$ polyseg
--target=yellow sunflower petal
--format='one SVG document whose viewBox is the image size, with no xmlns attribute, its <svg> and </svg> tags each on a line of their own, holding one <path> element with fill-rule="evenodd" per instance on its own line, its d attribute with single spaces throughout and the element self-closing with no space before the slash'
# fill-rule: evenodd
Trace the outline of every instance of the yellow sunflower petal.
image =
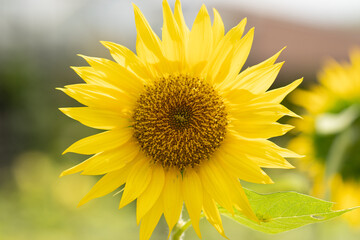
<svg viewBox="0 0 360 240">
<path fill-rule="evenodd" d="M 190 32 L 185 22 L 182 11 L 180 0 L 176 0 L 175 3 L 174 16 L 176 20 L 180 30 L 181 31 L 185 41 L 187 40 Z"/>
<path fill-rule="evenodd" d="M 224 91 L 223 94 L 228 105 L 232 107 L 235 105 L 235 106 L 244 105 L 249 105 L 254 98 L 255 100 L 258 95 L 254 94 L 247 90 L 243 89 L 235 89 L 231 91 Z"/>
<path fill-rule="evenodd" d="M 113 88 L 109 88 L 102 86 L 87 84 L 76 84 L 72 85 L 64 86 L 67 88 L 57 88 L 62 91 L 82 104 L 87 106 L 92 107 L 103 109 L 114 110 L 120 110 L 132 106 L 132 98 L 127 94 L 123 92 L 118 91 Z"/>
<path fill-rule="evenodd" d="M 120 201 L 119 208 L 121 208 L 125 206 L 134 200 L 142 194 L 147 187 L 151 179 L 153 169 L 150 166 L 148 159 L 142 156 L 133 166 L 131 170 L 130 170 L 127 179 L 126 177 L 126 182 L 123 194 Z"/>
<path fill-rule="evenodd" d="M 138 33 L 138 37 L 142 43 L 143 47 L 140 49 L 137 48 L 137 52 L 138 56 L 144 60 L 145 62 L 150 63 L 152 64 L 157 63 L 161 60 L 163 60 L 163 55 L 161 46 L 161 42 L 159 38 L 153 31 L 146 19 L 143 15 L 138 7 L 134 4 L 133 5 L 135 16 L 135 20 L 136 28 Z"/>
<path fill-rule="evenodd" d="M 137 76 L 135 74 L 124 67 L 112 61 L 106 59 L 100 58 L 90 57 L 79 54 L 79 56 L 83 57 L 89 64 L 91 66 L 97 71 L 101 74 L 102 80 L 124 91 L 137 96 L 141 90 L 143 86 L 143 81 Z"/>
<path fill-rule="evenodd" d="M 275 65 L 274 64 L 281 53 L 286 47 L 283 48 L 271 57 L 264 61 L 256 65 L 252 66 L 248 68 L 239 74 L 244 76 L 252 74 L 254 72 L 264 68 L 269 67 L 273 65 Z"/>
<path fill-rule="evenodd" d="M 211 197 L 218 203 L 230 212 L 234 213 L 231 200 L 229 197 L 230 192 L 229 194 L 228 192 L 226 180 L 224 179 L 222 175 L 220 175 L 218 171 L 217 171 L 211 167 L 209 162 L 205 163 L 198 169 L 198 173 L 200 178 L 202 182 L 202 185 L 207 187 L 204 190 L 208 192 Z"/>
<path fill-rule="evenodd" d="M 168 2 L 165 0 L 163 2 L 163 17 L 164 19 L 162 33 L 162 44 L 164 52 L 165 57 L 171 61 L 176 62 L 178 67 L 175 71 L 180 71 L 184 60 L 184 40 L 183 36 L 173 15 Z"/>
<path fill-rule="evenodd" d="M 283 157 L 290 158 L 301 158 L 305 156 L 303 155 L 301 155 L 294 152 L 286 148 L 279 147 L 279 146 L 274 143 L 270 141 L 266 141 L 266 143 L 272 150 L 278 154 Z"/>
<path fill-rule="evenodd" d="M 148 64 L 146 64 L 148 72 L 155 78 L 159 77 L 161 75 L 159 74 L 163 72 L 164 71 L 159 68 L 160 64 L 160 62 L 158 58 L 149 50 L 146 47 L 144 41 L 139 37 L 139 33 L 137 36 L 136 43 L 136 47 L 137 55 L 142 59 L 145 61 L 147 61 Z"/>
<path fill-rule="evenodd" d="M 226 75 L 218 76 L 215 82 L 223 81 L 221 83 L 222 86 L 225 86 L 232 82 L 236 77 L 240 71 L 248 57 L 249 54 L 252 46 L 254 35 L 254 28 L 253 28 L 249 30 L 249 31 L 241 40 L 238 44 L 238 45 L 231 54 L 227 56 L 222 65 L 223 66 L 229 66 L 229 68 Z"/>
<path fill-rule="evenodd" d="M 246 158 L 244 154 L 238 151 L 231 151 L 237 148 L 234 146 L 227 146 L 224 144 L 223 148 L 226 148 L 228 154 L 219 154 L 216 158 L 217 161 L 222 164 L 224 168 L 230 172 L 233 176 L 249 182 L 259 183 L 264 184 L 269 184 L 273 182 L 269 176 L 254 162 L 247 158 Z"/>
<path fill-rule="evenodd" d="M 167 223 L 169 227 L 169 235 L 177 222 L 180 216 L 182 208 L 183 198 L 181 192 L 182 178 L 181 173 L 177 170 L 173 169 L 169 169 L 165 174 L 166 175 L 165 179 L 165 183 L 163 193 L 164 215 Z"/>
<path fill-rule="evenodd" d="M 260 101 L 272 103 L 279 103 L 291 92 L 297 87 L 300 85 L 303 80 L 303 78 L 302 78 L 300 79 L 299 79 L 286 86 L 272 90 L 269 91 L 264 94 L 261 95 L 255 100 Z"/>
<path fill-rule="evenodd" d="M 234 125 L 237 132 L 240 135 L 247 138 L 269 138 L 283 135 L 295 127 L 292 126 L 287 124 L 282 124 L 275 122 L 265 123 L 259 122 L 261 123 L 253 123 L 249 122 L 249 123 L 241 121 L 236 119 L 231 122 L 232 125 Z"/>
<path fill-rule="evenodd" d="M 150 239 L 150 237 L 160 219 L 161 216 L 163 212 L 163 203 L 161 198 L 157 200 L 157 201 L 154 205 L 145 215 L 142 219 L 141 221 L 140 232 L 140 240 L 146 240 Z"/>
<path fill-rule="evenodd" d="M 237 177 L 234 177 L 226 173 L 226 169 L 225 171 L 223 164 L 215 164 L 213 161 L 210 165 L 210 166 L 213 170 L 213 172 L 217 172 L 217 175 L 222 179 L 227 182 L 226 188 L 227 188 L 228 193 L 227 193 L 230 198 L 232 206 L 243 213 L 246 216 L 250 219 L 256 222 L 258 222 L 258 220 L 255 214 L 251 208 L 250 204 L 246 195 Z"/>
<path fill-rule="evenodd" d="M 258 69 L 249 73 L 250 74 L 245 74 L 246 70 L 241 74 L 238 75 L 235 79 L 232 84 L 232 89 L 240 88 L 241 89 L 245 89 L 251 92 L 252 93 L 257 94 L 265 92 L 271 86 L 278 74 L 284 62 L 280 63 L 278 63 L 273 65 Z M 230 84 L 229 82 L 229 86 L 231 86 Z"/>
<path fill-rule="evenodd" d="M 211 21 L 207 11 L 205 5 L 203 5 L 200 10 L 194 22 L 190 33 L 186 57 L 191 70 L 195 74 L 200 74 L 207 63 L 210 54 L 212 50 L 213 39 L 213 35 L 211 25 Z"/>
<path fill-rule="evenodd" d="M 264 102 L 261 103 L 255 104 L 232 106 L 230 111 L 232 112 L 231 117 L 235 119 L 244 123 L 253 123 L 255 124 L 260 123 L 264 123 L 275 122 L 285 115 L 295 117 L 302 118 L 291 111 L 287 108 L 279 104 L 275 104 Z"/>
<path fill-rule="evenodd" d="M 262 139 L 257 139 L 255 140 L 240 138 L 237 136 L 231 135 L 233 136 L 228 136 L 228 141 L 229 140 L 237 143 L 238 148 L 234 149 L 234 154 L 243 154 L 245 158 L 250 160 L 256 163 L 259 167 L 270 168 L 295 168 L 284 159 L 284 157 L 296 157 L 301 156 L 296 154 L 289 150 L 287 151 L 268 140 Z M 236 137 L 238 139 L 229 139 L 229 138 Z"/>
<path fill-rule="evenodd" d="M 260 222 L 251 208 L 250 204 L 246 195 L 239 181 L 235 178 L 229 177 L 228 181 L 229 185 L 229 186 L 232 190 L 233 196 L 233 203 L 235 208 L 239 211 L 240 211 L 247 217 L 251 220 L 258 223 Z"/>
<path fill-rule="evenodd" d="M 214 21 L 212 26 L 213 38 L 213 45 L 215 49 L 217 45 L 224 36 L 225 28 L 224 30 L 224 25 L 220 15 L 216 9 L 214 8 L 213 7 Z"/>
<path fill-rule="evenodd" d="M 228 239 L 228 238 L 225 234 L 223 227 L 221 218 L 217 207 L 216 204 L 210 195 L 205 191 L 203 191 L 204 196 L 203 197 L 203 211 L 207 219 L 214 227 L 224 238 Z"/>
<path fill-rule="evenodd" d="M 87 161 L 84 161 L 68 169 L 63 171 L 60 175 L 59 177 L 61 177 L 71 174 L 77 173 L 84 170 L 88 163 Z"/>
<path fill-rule="evenodd" d="M 257 219 L 251 208 L 247 198 L 237 178 L 231 176 L 227 174 L 222 165 L 218 162 L 213 161 L 209 161 L 206 168 L 202 167 L 200 173 L 205 173 L 203 176 L 208 174 L 212 176 L 210 181 L 206 181 L 210 178 L 205 179 L 206 183 L 212 185 L 205 185 L 202 177 L 203 186 L 207 186 L 208 193 L 221 205 L 225 208 L 231 213 L 234 213 L 233 208 L 234 207 L 245 214 L 249 218 L 257 222 Z M 228 202 L 229 206 L 222 205 L 222 201 L 223 203 L 225 197 Z M 216 189 L 218 193 L 214 193 L 215 187 L 217 185 Z M 219 198 L 218 194 L 224 194 Z M 220 200 L 218 202 L 217 198 Z"/>
<path fill-rule="evenodd" d="M 99 175 L 107 173 L 121 168 L 130 162 L 134 160 L 139 151 L 138 147 L 134 142 L 130 140 L 129 142 L 125 143 L 122 148 L 120 152 L 119 149 L 114 149 L 100 153 L 99 153 L 88 159 L 88 163 L 81 174 L 84 175 Z"/>
<path fill-rule="evenodd" d="M 283 116 L 287 115 L 288 116 L 301 118 L 301 117 L 280 104 L 275 102 L 277 97 L 277 96 L 265 95 L 268 93 L 262 94 L 253 94 L 246 90 L 240 89 L 236 89 L 229 92 L 227 90 L 224 94 L 229 105 L 229 111 L 232 118 L 236 118 L 240 121 L 247 122 L 274 122 Z"/>
<path fill-rule="evenodd" d="M 137 202 L 137 208 L 136 212 L 137 222 L 138 224 L 143 217 L 143 216 L 148 213 L 148 211 L 152 209 L 156 201 L 158 201 L 160 194 L 162 193 L 165 181 L 165 176 L 164 171 L 162 166 L 154 166 L 153 169 L 151 181 L 145 191 L 138 197 Z"/>
<path fill-rule="evenodd" d="M 182 188 L 183 196 L 185 204 L 191 220 L 192 225 L 197 235 L 201 238 L 201 235 L 199 225 L 201 211 L 203 204 L 203 190 L 200 178 L 194 170 L 190 168 L 185 171 L 183 175 Z"/>
<path fill-rule="evenodd" d="M 113 191 L 125 183 L 128 173 L 129 170 L 132 165 L 130 164 L 123 168 L 105 175 L 97 182 L 86 196 L 80 201 L 78 206 L 80 206 L 93 199 L 96 198 L 103 196 Z"/>
<path fill-rule="evenodd" d="M 116 129 L 104 132 L 84 138 L 76 142 L 66 149 L 63 154 L 70 152 L 82 154 L 94 154 L 115 148 L 120 146 L 127 142 L 132 136 L 133 132 L 133 128 L 127 127 L 129 128 Z"/>
<path fill-rule="evenodd" d="M 245 41 L 241 37 L 244 31 L 246 25 L 247 19 L 245 18 L 235 27 L 230 30 L 220 41 L 214 48 L 215 49 L 212 55 L 211 55 L 206 69 L 209 80 L 213 82 L 219 83 L 225 79 L 231 68 L 231 65 L 228 60 L 234 55 L 234 52 L 239 45 L 239 43 Z"/>
<path fill-rule="evenodd" d="M 72 108 L 59 108 L 59 110 L 69 117 L 76 120 L 85 125 L 96 129 L 109 130 L 119 127 L 123 128 L 129 126 L 130 124 L 129 120 L 125 118 L 122 114 L 113 111 L 101 110 L 95 108 L 85 107 L 74 107 Z"/>
<path fill-rule="evenodd" d="M 242 86 L 243 82 L 240 82 L 237 80 L 246 78 L 246 76 L 253 76 L 255 72 L 267 71 L 265 70 L 269 68 L 275 63 L 275 62 L 280 54 L 285 48 L 282 49 L 274 55 L 268 59 L 254 66 L 248 68 L 240 73 L 237 77 L 233 82 L 229 81 L 226 87 L 232 89 L 230 90 L 237 89 L 242 89 Z M 257 92 L 258 91 L 253 92 L 256 94 Z"/>
<path fill-rule="evenodd" d="M 110 83 L 106 82 L 102 77 L 102 74 L 94 69 L 93 67 L 74 67 L 74 66 L 70 68 L 72 68 L 86 83 L 95 85 L 100 86 L 113 87 Z"/>
<path fill-rule="evenodd" d="M 104 46 L 110 50 L 111 55 L 117 63 L 126 68 L 130 70 L 144 80 L 148 79 L 148 78 L 152 76 L 146 71 L 146 67 L 140 58 L 129 49 L 121 45 L 111 42 L 105 41 L 101 41 L 101 42 Z"/>
</svg>

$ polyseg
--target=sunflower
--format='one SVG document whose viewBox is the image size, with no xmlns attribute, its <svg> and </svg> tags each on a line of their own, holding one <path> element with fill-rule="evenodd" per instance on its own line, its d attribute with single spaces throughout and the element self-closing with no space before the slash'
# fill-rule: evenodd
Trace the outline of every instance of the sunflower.
<svg viewBox="0 0 360 240">
<path fill-rule="evenodd" d="M 331 195 L 331 200 L 337 203 L 338 208 L 354 206 L 360 204 L 360 196 L 357 192 L 360 187 L 360 154 L 358 150 L 360 145 L 360 50 L 355 50 L 350 53 L 350 63 L 339 63 L 334 60 L 330 60 L 319 74 L 318 77 L 320 84 L 314 85 L 308 90 L 296 90 L 291 96 L 292 102 L 304 108 L 307 113 L 302 121 L 293 120 L 293 122 L 301 133 L 289 143 L 289 148 L 294 150 L 307 156 L 299 167 L 309 172 L 314 184 L 312 193 L 319 197 L 325 197 L 330 189 Z M 349 220 L 351 224 L 359 224 L 360 213 L 356 211 L 343 216 Z"/>
<path fill-rule="evenodd" d="M 254 29 L 249 30 L 244 37 L 246 18 L 224 36 L 224 25 L 218 12 L 214 8 L 214 20 L 212 25 L 206 7 L 202 6 L 190 31 L 184 21 L 180 1 L 176 1 L 174 14 L 165 0 L 163 4 L 163 15 L 162 40 L 155 34 L 139 9 L 134 4 L 135 20 L 137 31 L 136 54 L 125 47 L 111 42 L 100 42 L 109 50 L 116 63 L 106 59 L 82 56 L 91 66 L 72 68 L 86 83 L 66 86 L 62 91 L 87 107 L 60 108 L 63 113 L 87 126 L 105 131 L 77 141 L 64 152 L 92 155 L 89 159 L 63 172 L 62 176 L 79 172 L 85 175 L 104 175 L 81 201 L 80 206 L 92 199 L 105 195 L 124 185 L 119 208 L 135 200 L 137 223 L 141 222 L 139 239 L 149 239 L 163 213 L 170 232 L 178 221 L 184 204 L 196 233 L 200 237 L 199 221 L 202 213 L 221 235 L 225 236 L 217 204 L 234 214 L 234 209 L 240 211 L 253 221 L 258 221 L 252 210 L 239 180 L 265 184 L 273 182 L 261 168 L 294 168 L 283 157 L 299 157 L 288 149 L 279 147 L 267 139 L 285 134 L 292 126 L 275 122 L 284 115 L 298 116 L 280 104 L 284 97 L 301 83 L 300 79 L 284 87 L 268 91 L 284 63 L 275 63 L 281 51 L 264 61 L 239 73 L 247 58 L 253 41 Z"/>
</svg>

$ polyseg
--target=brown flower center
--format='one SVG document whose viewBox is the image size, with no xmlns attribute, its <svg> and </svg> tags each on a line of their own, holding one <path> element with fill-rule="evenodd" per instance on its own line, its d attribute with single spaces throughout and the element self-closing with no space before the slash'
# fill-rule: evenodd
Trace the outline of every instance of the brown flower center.
<svg viewBox="0 0 360 240">
<path fill-rule="evenodd" d="M 201 79 L 184 75 L 170 76 L 158 79 L 153 83 L 145 86 L 145 90 L 140 96 L 137 102 L 133 117 L 134 121 L 134 136 L 147 156 L 151 158 L 154 163 L 160 163 L 164 168 L 175 167 L 182 170 L 188 167 L 194 167 L 210 157 L 211 154 L 219 147 L 225 136 L 227 123 L 228 123 L 224 103 L 213 87 Z"/>
</svg>

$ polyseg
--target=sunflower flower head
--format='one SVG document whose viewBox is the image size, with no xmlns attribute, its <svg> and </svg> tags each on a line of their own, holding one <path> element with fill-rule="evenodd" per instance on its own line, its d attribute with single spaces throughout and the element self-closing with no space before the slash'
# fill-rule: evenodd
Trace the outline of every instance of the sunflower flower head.
<svg viewBox="0 0 360 240">
<path fill-rule="evenodd" d="M 140 239 L 149 239 L 161 216 L 165 217 L 170 232 L 178 221 L 184 204 L 188 212 L 195 231 L 201 237 L 199 223 L 201 212 L 221 235 L 225 236 L 217 204 L 232 212 L 236 209 L 253 221 L 258 221 L 252 210 L 239 180 L 267 184 L 273 181 L 261 168 L 293 168 L 284 158 L 299 156 L 288 149 L 279 147 L 267 139 L 285 134 L 292 126 L 276 123 L 283 115 L 298 116 L 280 104 L 284 97 L 301 83 L 301 79 L 281 88 L 268 91 L 276 77 L 283 63 L 275 63 L 281 51 L 264 61 L 239 73 L 247 58 L 253 41 L 254 29 L 249 30 L 243 37 L 246 22 L 246 18 L 225 35 L 223 21 L 214 8 L 214 20 L 212 24 L 206 7 L 202 6 L 190 30 L 184 22 L 180 1 L 176 1 L 173 13 L 167 2 L 163 1 L 163 23 L 161 40 L 153 31 L 140 10 L 134 4 L 135 20 L 137 31 L 136 54 L 125 47 L 111 42 L 100 42 L 109 50 L 115 62 L 106 59 L 82 56 L 89 63 L 89 67 L 72 67 L 86 83 L 66 86 L 62 91 L 86 106 L 74 108 L 60 108 L 63 113 L 87 126 L 106 131 L 79 140 L 64 151 L 92 155 L 89 159 L 63 172 L 61 176 L 78 172 L 84 175 L 104 175 L 80 202 L 80 206 L 92 199 L 105 195 L 124 185 L 120 208 L 137 199 L 137 223 L 141 222 Z"/>
<path fill-rule="evenodd" d="M 360 50 L 354 49 L 350 54 L 350 62 L 340 63 L 333 60 L 329 61 L 318 75 L 319 84 L 311 86 L 310 90 L 296 90 L 291 96 L 292 101 L 306 110 L 306 114 L 302 122 L 295 120 L 294 123 L 302 133 L 291 141 L 289 147 L 307 156 L 299 167 L 309 170 L 314 182 L 314 186 L 313 190 L 314 194 L 323 198 L 327 191 L 326 189 L 328 185 L 331 193 L 331 200 L 337 203 L 338 208 L 360 205 L 360 196 L 357 192 L 360 187 L 360 155 L 359 151 L 360 145 Z M 353 225 L 359 225 L 360 214 L 356 211 L 350 214 L 344 215 Z"/>
</svg>

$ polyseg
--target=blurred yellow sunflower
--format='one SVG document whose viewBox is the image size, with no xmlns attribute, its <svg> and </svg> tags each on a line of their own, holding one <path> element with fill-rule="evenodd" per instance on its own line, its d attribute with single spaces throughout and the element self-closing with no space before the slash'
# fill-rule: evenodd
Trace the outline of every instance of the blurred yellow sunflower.
<svg viewBox="0 0 360 240">
<path fill-rule="evenodd" d="M 330 187 L 331 197 L 331 201 L 337 202 L 337 208 L 346 208 L 360 204 L 360 194 L 357 193 L 360 188 L 360 97 L 360 50 L 355 50 L 350 53 L 350 63 L 339 63 L 333 60 L 329 61 L 320 73 L 318 77 L 320 84 L 311 86 L 310 90 L 303 90 L 297 89 L 291 96 L 291 101 L 305 109 L 307 113 L 301 121 L 294 119 L 293 122 L 301 133 L 289 143 L 289 148 L 307 156 L 299 167 L 309 172 L 313 180 L 313 194 L 319 197 L 324 197 L 328 195 L 327 188 Z M 356 211 L 343 215 L 353 224 L 360 224 L 360 212 Z"/>
<path fill-rule="evenodd" d="M 106 131 L 77 141 L 63 152 L 94 155 L 85 161 L 63 172 L 61 176 L 81 172 L 85 175 L 104 175 L 81 201 L 80 206 L 92 199 L 105 195 L 124 185 L 120 208 L 137 199 L 137 223 L 141 221 L 140 239 L 149 239 L 160 218 L 164 214 L 170 232 L 178 221 L 184 202 L 196 233 L 201 237 L 199 223 L 202 212 L 219 233 L 225 236 L 216 203 L 233 213 L 235 208 L 254 221 L 258 221 L 250 206 L 239 180 L 265 184 L 273 182 L 261 168 L 293 168 L 283 157 L 298 157 L 298 155 L 287 149 L 278 146 L 267 139 L 285 134 L 293 127 L 275 122 L 284 115 L 298 116 L 280 104 L 284 97 L 301 83 L 301 78 L 285 87 L 267 91 L 275 79 L 283 63 L 274 63 L 281 51 L 263 62 L 239 73 L 250 51 L 254 33 L 253 28 L 242 38 L 246 22 L 246 18 L 224 36 L 224 25 L 218 12 L 214 9 L 214 21 L 212 25 L 206 7 L 202 6 L 190 30 L 186 26 L 179 1 L 175 2 L 174 14 L 167 3 L 163 0 L 163 14 L 162 41 L 153 31 L 138 7 L 134 5 L 135 21 L 137 30 L 136 55 L 124 46 L 109 42 L 101 42 L 109 50 L 116 63 L 106 59 L 82 56 L 91 66 L 73 68 L 86 83 L 66 86 L 62 91 L 87 107 L 60 108 L 63 113 L 87 126 Z"/>
</svg>

